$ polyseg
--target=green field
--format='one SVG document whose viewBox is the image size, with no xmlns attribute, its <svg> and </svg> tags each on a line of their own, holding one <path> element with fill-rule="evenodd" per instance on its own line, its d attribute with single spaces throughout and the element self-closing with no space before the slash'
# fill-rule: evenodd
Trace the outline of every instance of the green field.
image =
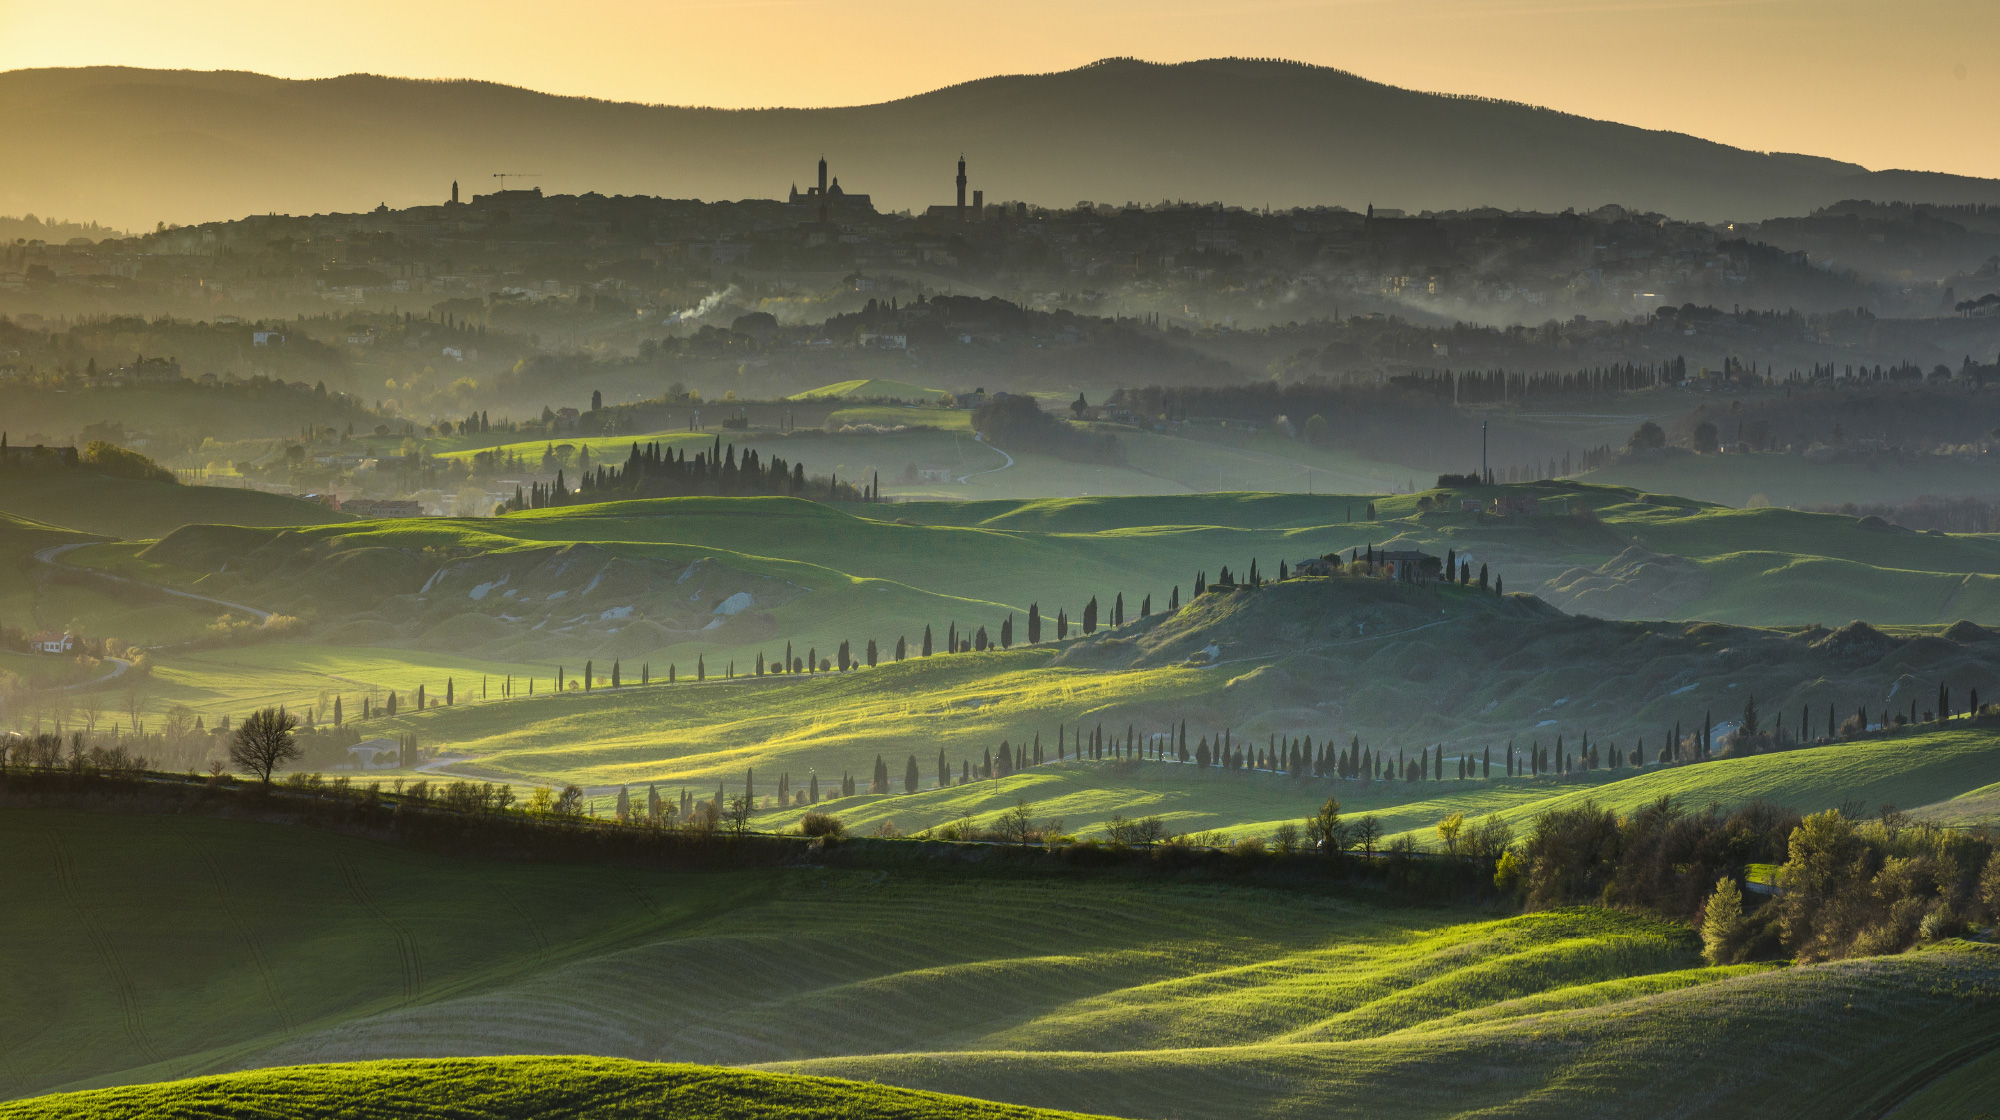
<svg viewBox="0 0 2000 1120">
<path fill-rule="evenodd" d="M 14 855 L 0 869 L 0 936 L 27 968 L 0 992 L 0 1091 L 13 1097 L 308 1063 L 567 1053 L 816 1073 L 1020 1104 L 1133 1117 L 1448 1116 L 1480 1111 L 1560 1117 L 1598 1115 L 1614 1093 L 1620 1116 L 1667 1116 L 1696 1098 L 1722 1115 L 1767 1110 L 1843 1118 L 1926 1091 L 1964 1094 L 1980 1070 L 1896 1082 L 1878 1071 L 1918 1069 L 1943 1055 L 2000 1044 L 2000 1025 L 1979 1009 L 2000 992 L 2000 951 L 1953 942 L 1907 956 L 1792 968 L 1702 966 L 1691 932 L 1640 916 L 1589 908 L 1520 915 L 1401 903 L 1369 891 L 1289 889 L 1076 872 L 1022 876 L 972 863 L 945 869 L 682 872 L 448 858 L 308 829 L 193 816 L 151 817 L 0 810 L 0 839 Z M 728 1074 L 588 1061 L 540 1066 L 489 1062 L 410 1067 L 376 1092 L 381 1067 L 319 1067 L 16 1105 L 2 1116 L 129 1116 L 171 1105 L 248 1116 L 267 1092 L 295 1096 L 282 1115 L 321 1115 L 331 1097 L 367 1097 L 386 1111 L 448 1093 L 461 1116 L 661 1114 L 591 1110 L 605 1093 L 635 1109 L 667 1098 L 685 1106 L 672 1115 L 988 1115 L 972 1102 L 917 1102 L 868 1086 L 737 1081 Z"/>
<path fill-rule="evenodd" d="M 1579 476 L 1590 483 L 1677 494 L 1737 507 L 1758 504 L 1798 507 L 1841 504 L 1900 503 L 1922 495 L 1988 497 L 2000 492 L 2000 465 L 1988 457 L 1959 459 L 1935 457 L 1815 464 L 1797 454 L 1759 453 L 1751 454 L 1682 455 L 1656 461 L 1636 460 L 1622 462 Z"/>
<path fill-rule="evenodd" d="M 256 490 L 146 482 L 112 478 L 82 470 L 50 472 L 0 490 L 0 513 L 64 528 L 123 539 L 157 538 L 183 525 L 201 523 L 265 526 L 300 526 L 352 522 L 351 518 L 314 503 Z"/>
<path fill-rule="evenodd" d="M 829 397 L 849 398 L 859 400 L 889 399 L 911 401 L 934 401 L 946 394 L 943 390 L 928 388 L 905 382 L 879 379 L 851 379 L 826 385 L 790 396 L 790 400 L 806 400 Z"/>
<path fill-rule="evenodd" d="M 1462 588 L 1409 589 L 1370 580 L 1293 581 L 1053 648 L 924 660 L 915 656 L 925 628 L 998 631 L 1011 612 L 1021 642 L 1029 601 L 1078 617 L 1093 594 L 1107 616 L 1120 590 L 1130 617 L 1150 594 L 1156 611 L 1199 570 L 1312 554 L 1392 539 L 1493 557 L 1510 588 L 1521 586 L 1496 549 L 1538 550 L 1543 567 L 1585 561 L 1642 533 L 1650 547 L 1689 554 L 1710 580 L 1696 604 L 1734 603 L 1717 614 L 1796 616 L 1831 601 L 1870 618 L 1894 617 L 1894 589 L 1923 582 L 1952 584 L 1943 617 L 1980 616 L 2000 547 L 1991 539 L 1859 531 L 1851 519 L 1770 509 L 1740 511 L 1589 488 L 1554 487 L 1544 504 L 1598 502 L 1598 517 L 1499 518 L 1456 513 L 1348 522 L 1354 498 L 1251 494 L 833 507 L 791 499 L 668 499 L 572 507 L 484 519 L 375 522 L 288 531 L 188 528 L 152 545 L 93 545 L 66 559 L 308 618 L 313 640 L 162 657 L 150 705 L 180 701 L 212 717 L 262 702 L 312 706 L 323 689 L 355 699 L 368 689 L 455 686 L 461 705 L 412 717 L 407 727 L 486 774 L 521 780 L 712 782 L 756 770 L 832 776 L 915 754 L 927 776 L 940 749 L 953 761 L 1081 722 L 1148 732 L 1189 720 L 1196 736 L 1360 738 L 1373 749 L 1479 751 L 1587 733 L 1628 746 L 1642 737 L 1655 757 L 1670 727 L 1735 717 L 1750 694 L 1797 733 L 1802 706 L 1823 735 L 1826 707 L 1928 705 L 1938 684 L 2000 692 L 2000 648 L 1982 628 L 1842 632 L 1597 622 Z M 757 655 L 831 655 L 844 638 L 858 659 L 872 638 L 886 663 L 901 636 L 913 661 L 838 677 L 748 679 Z M 557 671 L 691 676 L 698 656 L 715 682 L 554 698 L 546 693 Z M 475 705 L 474 679 L 535 679 L 536 698 Z M 1744 549 L 1759 540 L 1821 551 L 1821 559 Z M 1846 604 L 1824 581 L 1846 579 Z M 1393 518 L 1408 497 L 1378 503 Z M 198 622 L 210 607 L 175 607 Z"/>
<path fill-rule="evenodd" d="M 1226 772 L 1170 762 L 1051 763 L 1008 776 L 931 789 L 935 761 L 925 768 L 925 789 L 914 795 L 858 795 L 821 804 L 857 833 L 872 833 L 886 820 L 908 834 L 964 819 L 986 829 L 1024 800 L 1037 820 L 1059 820 L 1076 836 L 1100 835 L 1110 816 L 1159 816 L 1173 833 L 1271 837 L 1281 823 L 1301 824 L 1330 796 L 1340 801 L 1345 817 L 1374 816 L 1388 837 L 1405 832 L 1428 850 L 1441 847 L 1433 826 L 1456 812 L 1474 820 L 1497 814 L 1524 835 L 1537 814 L 1589 801 L 1624 814 L 1668 796 L 1685 808 L 1733 807 L 1760 799 L 1805 813 L 1856 803 L 1869 814 L 1884 804 L 1919 810 L 1919 815 L 1960 826 L 2000 822 L 2000 785 L 1987 784 L 2000 770 L 2000 733 L 1985 729 L 1920 733 L 1689 765 L 1596 771 L 1566 777 L 1458 779 L 1453 775 L 1421 782 L 1297 779 L 1271 772 Z M 758 827 L 776 831 L 795 827 L 802 809 L 770 809 L 757 817 Z M 712 787 L 696 782 L 690 792 L 712 794 Z"/>
<path fill-rule="evenodd" d="M 253 1120 L 279 1115 L 298 1120 L 394 1120 L 433 1113 L 446 1101 L 453 1120 L 538 1120 L 552 1116 L 676 1120 L 764 1120 L 783 1116 L 822 1120 L 1052 1120 L 1078 1115 L 831 1079 L 613 1059 L 569 1057 L 519 1057 L 385 1061 L 282 1068 L 139 1086 L 59 1095 L 0 1105 L 0 1120 L 124 1120 L 168 1115 Z"/>
</svg>

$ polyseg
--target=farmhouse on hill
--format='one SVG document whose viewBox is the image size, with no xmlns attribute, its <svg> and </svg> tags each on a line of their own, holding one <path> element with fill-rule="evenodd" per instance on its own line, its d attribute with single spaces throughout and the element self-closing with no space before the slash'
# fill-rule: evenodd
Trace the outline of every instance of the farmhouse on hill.
<svg viewBox="0 0 2000 1120">
<path fill-rule="evenodd" d="M 1381 550 L 1375 554 L 1376 562 L 1382 566 L 1385 576 L 1391 579 L 1407 578 L 1414 579 L 1427 573 L 1441 571 L 1441 559 L 1419 550 Z"/>
</svg>

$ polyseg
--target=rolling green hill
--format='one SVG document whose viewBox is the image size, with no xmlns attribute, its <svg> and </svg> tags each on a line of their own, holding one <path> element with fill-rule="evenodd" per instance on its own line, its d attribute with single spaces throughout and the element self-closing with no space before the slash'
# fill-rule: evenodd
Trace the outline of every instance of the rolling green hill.
<svg viewBox="0 0 2000 1120">
<path fill-rule="evenodd" d="M 48 472 L 0 490 L 0 513 L 93 534 L 126 539 L 153 539 L 190 523 L 289 527 L 350 522 L 354 519 L 318 504 L 248 489 L 184 485 L 113 478 L 82 470 Z"/>
<path fill-rule="evenodd" d="M 1725 735 L 1754 696 L 1767 726 L 1820 737 L 1864 702 L 1878 724 L 1884 709 L 1920 716 L 1934 707 L 1940 682 L 1952 686 L 1962 712 L 1968 691 L 2000 694 L 2000 636 L 1977 626 L 1887 632 L 1868 627 L 1784 631 L 1704 624 L 1620 623 L 1565 616 L 1526 596 L 1497 597 L 1474 588 L 1410 588 L 1378 579 L 1294 579 L 1253 592 L 1211 593 L 1183 609 L 1055 646 L 922 658 L 851 672 L 688 683 L 531 697 L 403 715 L 380 726 L 414 732 L 482 776 L 571 781 L 596 789 L 638 782 L 689 783 L 701 791 L 753 769 L 768 780 L 869 772 L 877 755 L 887 759 L 899 784 L 907 757 L 916 757 L 924 788 L 933 784 L 941 751 L 955 772 L 1001 746 L 1041 743 L 1052 760 L 1059 741 L 1100 725 L 1116 738 L 1157 736 L 1187 724 L 1189 747 L 1227 735 L 1254 751 L 1276 736 L 1408 756 L 1443 745 L 1449 755 L 1487 758 L 1503 774 L 1506 748 L 1551 747 L 1564 735 L 1572 753 L 1583 736 L 1656 760 L 1669 737 L 1717 724 Z M 1987 783 L 1987 778 L 1913 801 L 1898 794 L 1898 804 L 1925 804 Z"/>
<path fill-rule="evenodd" d="M 1051 648 L 917 662 L 926 626 L 940 643 L 951 626 L 995 638 L 1011 612 L 1020 644 L 1029 603 L 1078 621 L 1092 595 L 1108 619 L 1122 591 L 1127 619 L 1191 590 L 1193 573 L 1275 559 L 1385 545 L 1449 549 L 1580 614 L 1647 612 L 1794 623 L 1822 618 L 1989 618 L 2000 613 L 2000 544 L 1986 538 L 1880 531 L 1840 516 L 1728 508 L 1603 488 L 1542 484 L 1540 517 L 1415 511 L 1417 495 L 1376 498 L 1379 521 L 1365 521 L 1367 499 L 1261 493 L 835 507 L 788 498 L 661 499 L 576 506 L 484 519 L 387 521 L 283 530 L 189 526 L 149 545 L 94 545 L 66 559 L 309 619 L 312 642 L 167 661 L 153 695 L 219 717 L 253 701 L 315 706 L 320 694 L 455 684 L 459 698 L 497 698 L 507 677 L 537 681 L 536 697 L 409 715 L 405 728 L 490 775 L 526 780 L 713 782 L 742 772 L 867 772 L 875 756 L 959 759 L 1081 722 L 1149 732 L 1186 719 L 1197 736 L 1362 738 L 1371 748 L 1477 750 L 1583 733 L 1658 750 L 1670 728 L 1735 717 L 1751 694 L 1796 736 L 1802 708 L 1817 735 L 1861 704 L 1922 712 L 1942 685 L 2000 695 L 1999 644 L 1984 627 L 1753 629 L 1715 624 L 1615 623 L 1557 614 L 1527 598 L 1351 579 L 1290 581 L 1251 595 L 1205 597 L 1198 607 Z M 840 641 L 889 663 L 902 637 L 913 662 L 835 678 L 747 680 L 758 656 L 833 656 Z M 549 697 L 556 673 L 687 678 L 698 663 L 730 683 Z"/>
<path fill-rule="evenodd" d="M 944 391 L 898 381 L 878 379 L 855 379 L 828 384 L 794 395 L 788 399 L 801 400 L 828 397 L 849 398 L 859 400 L 886 399 L 930 403 L 945 395 Z"/>
<path fill-rule="evenodd" d="M 1958 826 L 2000 823 L 2000 786 L 1987 783 L 2000 769 L 2000 733 L 1983 728 L 1914 734 L 1664 768 L 1601 770 L 1566 777 L 1457 779 L 1454 774 L 1424 782 L 1294 779 L 1276 772 L 1228 773 L 1174 763 L 1148 762 L 1050 764 L 999 778 L 905 795 L 859 795 L 822 803 L 819 810 L 837 814 L 852 832 L 867 834 L 889 820 L 906 834 L 965 819 L 987 829 L 1024 799 L 1037 820 L 1058 819 L 1076 836 L 1100 835 L 1110 816 L 1159 816 L 1172 832 L 1268 837 L 1282 823 L 1301 823 L 1329 796 L 1338 799 L 1346 817 L 1375 816 L 1389 835 L 1407 833 L 1426 848 L 1438 848 L 1435 823 L 1457 812 L 1472 820 L 1498 814 L 1523 835 L 1537 814 L 1589 802 L 1625 813 L 1669 796 L 1686 808 L 1735 807 L 1758 799 L 1806 813 L 1856 804 L 1870 814 L 1883 804 L 1918 809 L 1919 816 Z M 794 827 L 803 809 L 771 809 L 758 816 L 758 827 L 777 831 Z"/>
<path fill-rule="evenodd" d="M 214 1120 L 254 1120 L 280 1115 L 297 1120 L 400 1120 L 446 1107 L 454 1120 L 537 1120 L 555 1116 L 615 1120 L 764 1120 L 778 1117 L 837 1120 L 1055 1120 L 1075 1115 L 832 1079 L 598 1058 L 564 1056 L 390 1061 L 282 1068 L 132 1087 L 57 1095 L 0 1105 L 0 1120 L 90 1120 L 197 1115 Z"/>
<path fill-rule="evenodd" d="M 1797 453 L 1757 453 L 1751 454 L 1681 455 L 1654 461 L 1633 458 L 1580 476 L 1593 484 L 1677 494 L 1738 507 L 1753 504 L 1800 507 L 1846 503 L 1903 502 L 1921 495 L 1984 497 L 2000 491 L 2000 465 L 1977 459 L 1934 457 L 1813 464 Z"/>
<path fill-rule="evenodd" d="M 455 1116 L 642 1115 L 664 1100 L 680 1115 L 987 1115 L 981 1102 L 918 1100 L 870 1085 L 745 1079 L 726 1072 L 608 1063 L 605 1057 L 748 1065 L 1128 1117 L 1453 1116 L 1475 1109 L 1563 1118 L 1600 1114 L 1609 1093 L 1623 1116 L 1677 1116 L 1693 1100 L 1717 1112 L 1859 1117 L 1930 1090 L 1964 1096 L 2000 1032 L 1988 1008 L 2000 988 L 2000 951 L 1953 942 L 1906 956 L 1793 968 L 1701 966 L 1690 931 L 1640 916 L 1590 908 L 1521 915 L 1402 903 L 1367 891 L 1291 889 L 1080 872 L 1024 876 L 973 861 L 933 871 L 812 868 L 697 873 L 446 857 L 308 829 L 235 820 L 0 809 L 0 840 L 14 856 L 0 866 L 0 936 L 29 968 L 0 990 L 0 1092 L 17 1097 L 140 1082 L 170 1082 L 90 1096 L 18 1101 L 0 1117 L 128 1116 L 173 1106 L 208 1115 L 322 1115 L 333 1100 L 398 1116 L 448 1098 Z M 597 1058 L 437 1063 L 458 1056 L 569 1053 Z M 176 1079 L 270 1066 L 269 1072 L 175 1084 Z M 402 1058 L 427 1065 L 311 1065 Z"/>
</svg>

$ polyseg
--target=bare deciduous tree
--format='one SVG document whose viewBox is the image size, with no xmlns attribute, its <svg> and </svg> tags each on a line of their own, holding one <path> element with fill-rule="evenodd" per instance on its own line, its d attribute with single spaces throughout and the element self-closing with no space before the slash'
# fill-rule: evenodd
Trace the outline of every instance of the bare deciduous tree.
<svg viewBox="0 0 2000 1120">
<path fill-rule="evenodd" d="M 273 772 L 289 760 L 299 757 L 302 753 L 295 740 L 296 718 L 279 708 L 265 708 L 247 717 L 238 728 L 229 748 L 230 762 L 237 768 L 254 775 L 268 786 Z"/>
</svg>

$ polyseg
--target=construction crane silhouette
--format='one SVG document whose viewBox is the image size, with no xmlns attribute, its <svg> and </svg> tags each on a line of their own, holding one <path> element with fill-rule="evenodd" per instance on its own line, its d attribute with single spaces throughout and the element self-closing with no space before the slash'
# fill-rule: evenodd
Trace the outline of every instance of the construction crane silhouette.
<svg viewBox="0 0 2000 1120">
<path fill-rule="evenodd" d="M 510 178 L 531 178 L 540 177 L 540 173 L 495 173 L 491 176 L 499 180 L 499 189 L 504 192 L 507 188 L 506 180 Z"/>
</svg>

